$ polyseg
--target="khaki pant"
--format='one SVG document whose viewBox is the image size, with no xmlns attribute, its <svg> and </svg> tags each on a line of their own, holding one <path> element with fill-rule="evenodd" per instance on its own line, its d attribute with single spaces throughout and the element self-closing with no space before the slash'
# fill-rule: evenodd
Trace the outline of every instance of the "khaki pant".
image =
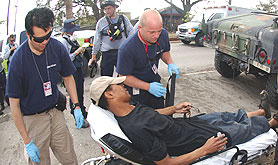
<svg viewBox="0 0 278 165">
<path fill-rule="evenodd" d="M 50 165 L 51 163 L 50 158 L 49 147 L 51 148 L 54 154 L 57 159 L 61 164 L 72 165 L 77 165 L 77 158 L 74 149 L 72 136 L 70 133 L 66 124 L 63 112 L 59 111 L 55 107 L 48 112 L 46 112 L 39 114 L 28 116 L 23 116 L 23 118 L 27 132 L 29 136 L 33 141 L 36 146 L 37 146 L 40 153 L 40 165 Z M 36 164 L 38 163 L 32 162 L 29 157 L 28 164 Z"/>
</svg>

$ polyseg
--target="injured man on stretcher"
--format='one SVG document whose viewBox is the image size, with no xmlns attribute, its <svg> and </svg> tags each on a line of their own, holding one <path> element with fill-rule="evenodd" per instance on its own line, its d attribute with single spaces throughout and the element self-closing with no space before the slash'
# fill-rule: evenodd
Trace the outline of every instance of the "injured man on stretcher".
<svg viewBox="0 0 278 165">
<path fill-rule="evenodd" d="M 93 101 L 97 105 L 112 112 L 118 122 L 121 129 L 124 133 L 131 141 L 135 148 L 146 157 L 158 164 L 188 164 L 201 157 L 214 152 L 222 150 L 226 147 L 232 146 L 246 142 L 259 135 L 268 131 L 272 127 L 278 126 L 278 122 L 275 118 L 268 121 L 271 115 L 267 99 L 261 98 L 261 102 L 258 110 L 251 112 L 246 112 L 240 108 L 236 113 L 226 112 L 218 112 L 186 118 L 174 118 L 168 115 L 176 113 L 189 113 L 192 104 L 185 102 L 179 104 L 161 109 L 154 109 L 138 103 L 131 104 L 129 92 L 124 87 L 125 76 L 115 78 L 106 76 L 102 76 L 93 81 L 90 88 L 90 96 Z M 263 93 L 264 97 L 268 93 Z M 217 135 L 221 131 L 221 136 Z"/>
</svg>

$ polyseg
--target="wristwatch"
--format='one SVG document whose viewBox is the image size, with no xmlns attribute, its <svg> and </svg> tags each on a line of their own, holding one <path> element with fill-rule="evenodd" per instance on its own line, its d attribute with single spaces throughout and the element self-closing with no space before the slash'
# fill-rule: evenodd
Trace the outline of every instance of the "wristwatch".
<svg viewBox="0 0 278 165">
<path fill-rule="evenodd" d="M 78 105 L 80 108 L 80 104 L 78 103 L 74 103 L 76 104 L 73 104 L 72 108 L 73 107 L 74 110 Z"/>
</svg>

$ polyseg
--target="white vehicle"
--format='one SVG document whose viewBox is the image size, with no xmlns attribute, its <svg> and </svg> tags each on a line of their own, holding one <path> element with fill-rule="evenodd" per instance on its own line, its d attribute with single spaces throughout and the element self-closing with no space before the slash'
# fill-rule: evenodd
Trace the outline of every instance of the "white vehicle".
<svg viewBox="0 0 278 165">
<path fill-rule="evenodd" d="M 196 45 L 199 46 L 203 46 L 203 34 L 199 29 L 199 25 L 201 22 L 204 15 L 205 22 L 217 19 L 224 18 L 229 17 L 227 16 L 232 16 L 236 15 L 249 13 L 253 11 L 258 11 L 256 10 L 239 7 L 233 6 L 221 6 L 219 7 L 212 7 L 204 8 L 203 12 L 197 15 L 189 22 L 178 25 L 178 30 L 177 28 L 176 34 L 177 38 L 181 40 L 184 44 L 188 44 L 192 41 L 195 41 Z"/>
</svg>

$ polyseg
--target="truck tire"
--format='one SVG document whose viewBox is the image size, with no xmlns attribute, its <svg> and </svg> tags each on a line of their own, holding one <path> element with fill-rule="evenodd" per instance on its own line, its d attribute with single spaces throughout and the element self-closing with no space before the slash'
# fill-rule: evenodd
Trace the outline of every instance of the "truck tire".
<svg viewBox="0 0 278 165">
<path fill-rule="evenodd" d="M 181 40 L 183 43 L 188 45 L 191 41 Z"/>
<path fill-rule="evenodd" d="M 204 34 L 202 33 L 198 33 L 196 37 L 195 38 L 195 44 L 200 47 L 201 47 L 205 46 L 203 45 L 204 39 L 203 40 Z"/>
<path fill-rule="evenodd" d="M 269 75 L 267 80 L 266 83 L 266 91 L 268 92 L 269 96 L 269 98 L 268 98 L 271 104 L 277 109 L 278 107 L 278 98 L 277 83 L 277 73 L 274 73 Z"/>
<path fill-rule="evenodd" d="M 226 61 L 222 60 L 224 55 L 225 57 L 226 55 L 217 51 L 215 51 L 215 57 L 214 62 L 216 70 L 224 77 L 229 78 L 233 78 L 239 76 L 241 72 L 238 70 L 233 69 L 228 65 Z"/>
</svg>

